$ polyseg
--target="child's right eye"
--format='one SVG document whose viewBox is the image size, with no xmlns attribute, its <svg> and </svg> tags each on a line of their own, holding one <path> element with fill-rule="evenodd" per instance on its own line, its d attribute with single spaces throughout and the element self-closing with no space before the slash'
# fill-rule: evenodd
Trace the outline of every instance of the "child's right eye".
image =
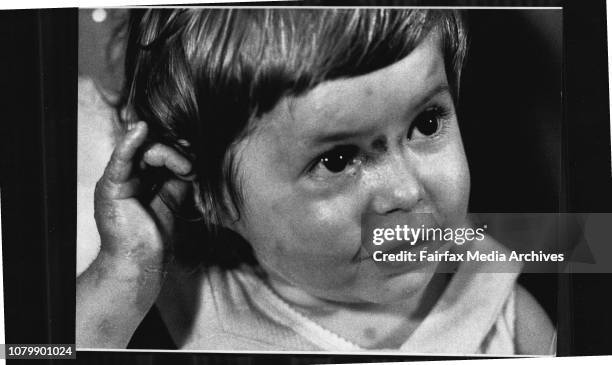
<svg viewBox="0 0 612 365">
<path fill-rule="evenodd" d="M 311 170 L 311 174 L 312 174 L 318 177 L 325 177 L 325 175 L 332 175 L 351 171 L 344 171 L 354 167 L 355 167 L 358 162 L 356 158 L 358 154 L 358 147 L 349 145 L 344 145 L 342 146 L 338 146 L 320 156 Z"/>
</svg>

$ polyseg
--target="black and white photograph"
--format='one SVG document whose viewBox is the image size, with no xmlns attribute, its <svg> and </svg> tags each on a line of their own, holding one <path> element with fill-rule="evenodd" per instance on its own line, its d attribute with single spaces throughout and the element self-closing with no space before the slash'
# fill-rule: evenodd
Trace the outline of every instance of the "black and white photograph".
<svg viewBox="0 0 612 365">
<path fill-rule="evenodd" d="M 508 248 L 481 228 L 475 229 L 477 243 L 448 243 L 441 239 L 388 237 L 379 250 L 367 232 L 381 233 L 397 225 L 458 232 L 471 212 L 559 212 L 561 186 L 562 66 L 562 8 L 485 9 L 269 7 L 263 8 L 80 9 L 79 11 L 76 345 L 82 349 L 131 348 L 212 351 L 363 353 L 367 352 L 441 355 L 556 355 L 556 276 L 522 277 L 519 261 L 496 273 L 491 267 Z M 458 259 L 474 245 L 497 256 L 470 268 Z M 408 256 L 424 251 L 433 258 L 400 262 L 396 253 Z"/>
<path fill-rule="evenodd" d="M 603 0 L 455 1 L 388 0 L 168 3 L 73 2 L 42 4 L 27 0 L 0 10 L 0 86 L 0 363 L 36 359 L 45 363 L 126 364 L 259 364 L 394 363 L 410 361 L 574 363 L 605 364 L 611 355 L 612 299 L 612 140 L 610 78 L 612 7 Z"/>
<path fill-rule="evenodd" d="M 88 364 L 254 364 L 395 363 L 404 361 L 517 362 L 531 356 L 537 364 L 581 362 L 597 364 L 609 362 L 610 349 L 612 264 L 612 127 L 610 115 L 610 7 L 605 1 L 555 0 L 519 1 L 325 1 L 213 2 L 195 4 L 83 2 L 42 9 L 28 0 L 1 11 L 0 104 L 0 363 L 36 359 L 52 363 L 76 360 Z"/>
</svg>

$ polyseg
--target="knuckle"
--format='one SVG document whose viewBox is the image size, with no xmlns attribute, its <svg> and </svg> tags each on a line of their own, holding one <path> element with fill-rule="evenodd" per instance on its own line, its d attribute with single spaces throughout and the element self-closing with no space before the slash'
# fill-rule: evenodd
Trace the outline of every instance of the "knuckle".
<svg viewBox="0 0 612 365">
<path fill-rule="evenodd" d="M 108 166 L 110 166 L 116 163 L 118 159 L 119 159 L 122 152 L 121 147 L 121 143 L 114 148 L 111 154 L 109 161 Z"/>
<path fill-rule="evenodd" d="M 94 199 L 97 201 L 103 198 L 104 194 L 105 185 L 104 178 L 101 178 L 96 182 L 94 190 Z"/>
<path fill-rule="evenodd" d="M 125 191 L 125 187 L 121 184 L 114 183 L 105 178 L 101 178 L 96 184 L 94 191 L 94 198 L 96 202 L 100 202 L 112 200 L 120 197 Z"/>
<path fill-rule="evenodd" d="M 108 221 L 116 222 L 118 217 L 120 216 L 117 211 L 116 208 L 109 204 L 97 204 L 94 212 L 94 216 L 96 221 L 103 222 L 110 222 Z"/>
</svg>

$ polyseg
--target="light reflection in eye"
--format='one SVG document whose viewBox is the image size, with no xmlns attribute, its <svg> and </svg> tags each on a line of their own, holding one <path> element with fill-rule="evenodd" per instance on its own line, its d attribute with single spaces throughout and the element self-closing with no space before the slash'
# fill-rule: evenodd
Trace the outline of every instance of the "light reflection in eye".
<svg viewBox="0 0 612 365">
<path fill-rule="evenodd" d="M 353 162 L 358 150 L 356 146 L 339 146 L 324 154 L 320 159 L 320 163 L 329 171 L 333 173 L 338 173 L 343 171 L 347 166 Z"/>
</svg>

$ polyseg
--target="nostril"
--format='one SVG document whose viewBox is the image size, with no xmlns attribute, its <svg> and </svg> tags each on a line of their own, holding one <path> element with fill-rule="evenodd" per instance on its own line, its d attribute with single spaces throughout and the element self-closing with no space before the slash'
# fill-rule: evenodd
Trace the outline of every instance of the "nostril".
<svg viewBox="0 0 612 365">
<path fill-rule="evenodd" d="M 395 209 L 390 209 L 385 213 L 387 214 L 391 214 L 404 211 L 403 209 L 399 208 L 393 208 Z"/>
</svg>

